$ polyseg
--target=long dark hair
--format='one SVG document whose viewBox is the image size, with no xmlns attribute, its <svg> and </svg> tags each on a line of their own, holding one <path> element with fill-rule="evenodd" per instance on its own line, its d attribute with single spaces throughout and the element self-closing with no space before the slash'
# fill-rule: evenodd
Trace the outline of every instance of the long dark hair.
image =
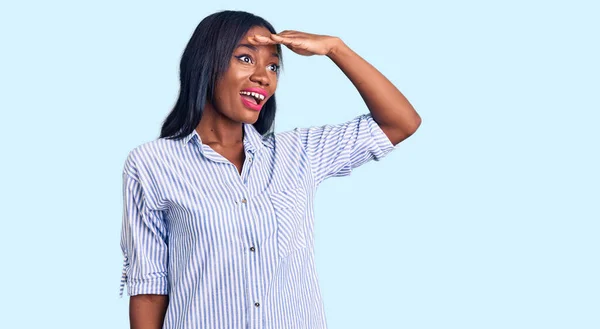
<svg viewBox="0 0 600 329">
<path fill-rule="evenodd" d="M 272 25 L 264 19 L 250 13 L 242 11 L 220 11 L 205 17 L 196 28 L 183 53 L 180 64 L 180 89 L 178 98 L 175 106 L 164 121 L 161 129 L 160 138 L 180 139 L 189 134 L 195 129 L 200 121 L 206 101 L 213 102 L 216 83 L 229 66 L 231 57 L 237 45 L 248 31 L 255 26 L 261 26 L 267 29 L 272 33 L 277 33 Z M 271 133 L 276 111 L 275 94 L 264 104 L 257 120 L 253 125 L 259 133 L 263 135 Z M 277 44 L 277 51 L 282 68 L 281 44 Z"/>
</svg>

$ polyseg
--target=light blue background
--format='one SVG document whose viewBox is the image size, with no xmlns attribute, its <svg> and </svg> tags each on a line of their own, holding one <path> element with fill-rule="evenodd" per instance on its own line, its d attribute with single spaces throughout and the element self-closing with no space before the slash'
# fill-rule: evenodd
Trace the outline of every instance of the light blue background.
<svg viewBox="0 0 600 329">
<path fill-rule="evenodd" d="M 32 1 L 0 5 L 1 60 L 1 182 L 2 328 L 128 328 L 128 297 L 118 298 L 122 256 L 119 244 L 122 209 L 121 171 L 126 155 L 133 147 L 158 137 L 161 123 L 177 99 L 179 58 L 195 27 L 203 17 L 222 9 L 245 9 L 268 19 L 278 31 L 289 29 L 338 36 L 391 80 L 403 92 L 423 118 L 421 129 L 380 162 L 369 162 L 348 177 L 330 179 L 320 186 L 316 202 L 316 258 L 329 327 L 336 328 L 600 328 L 599 205 L 599 94 L 598 7 L 590 1 L 494 1 L 420 1 L 408 2 L 368 1 L 363 3 L 314 1 L 276 2 L 220 1 L 123 2 Z M 368 111 L 356 90 L 339 69 L 326 57 L 302 57 L 284 49 L 285 68 L 278 89 L 277 133 L 296 127 L 340 123 Z"/>
</svg>

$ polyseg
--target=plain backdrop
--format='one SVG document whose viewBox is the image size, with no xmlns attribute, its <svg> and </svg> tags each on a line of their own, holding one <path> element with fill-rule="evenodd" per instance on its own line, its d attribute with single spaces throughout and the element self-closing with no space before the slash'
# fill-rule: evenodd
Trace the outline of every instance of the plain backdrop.
<svg viewBox="0 0 600 329">
<path fill-rule="evenodd" d="M 179 90 L 178 71 L 181 54 L 198 23 L 208 14 L 225 9 L 247 10 L 268 19 L 278 31 L 293 30 L 337 36 L 389 78 L 402 91 L 423 118 L 421 129 L 380 162 L 370 161 L 347 177 L 327 179 L 319 188 L 316 201 L 316 262 L 329 328 L 461 328 L 579 328 L 600 328 L 599 156 L 599 8 L 591 1 L 371 1 L 363 2 L 289 1 L 267 2 L 229 1 L 35 1 L 7 2 L 0 5 L 0 150 L 2 295 L 0 308 L 2 328 L 128 328 L 128 296 L 118 299 L 122 260 L 119 243 L 122 214 L 122 169 L 127 154 L 133 148 L 158 137 L 161 124 L 174 104 Z M 284 68 L 277 92 L 276 132 L 316 125 L 341 123 L 368 111 L 354 87 L 332 61 L 322 56 L 302 57 L 284 48 Z"/>
</svg>

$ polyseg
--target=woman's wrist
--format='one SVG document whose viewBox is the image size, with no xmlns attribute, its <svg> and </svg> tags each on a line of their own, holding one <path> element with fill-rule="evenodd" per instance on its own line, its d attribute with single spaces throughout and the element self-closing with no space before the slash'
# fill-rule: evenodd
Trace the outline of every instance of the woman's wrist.
<svg viewBox="0 0 600 329">
<path fill-rule="evenodd" d="M 331 47 L 330 48 L 326 55 L 327 56 L 333 59 L 343 48 L 347 46 L 340 37 L 332 37 Z"/>
</svg>

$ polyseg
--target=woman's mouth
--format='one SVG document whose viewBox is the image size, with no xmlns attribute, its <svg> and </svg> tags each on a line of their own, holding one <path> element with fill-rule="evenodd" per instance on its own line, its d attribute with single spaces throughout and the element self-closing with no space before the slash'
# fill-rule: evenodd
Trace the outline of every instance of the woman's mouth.
<svg viewBox="0 0 600 329">
<path fill-rule="evenodd" d="M 256 111 L 260 111 L 263 105 L 263 102 L 265 98 L 265 96 L 261 94 L 254 92 L 245 91 L 241 91 L 240 94 L 241 100 L 245 107 L 252 110 Z"/>
</svg>

